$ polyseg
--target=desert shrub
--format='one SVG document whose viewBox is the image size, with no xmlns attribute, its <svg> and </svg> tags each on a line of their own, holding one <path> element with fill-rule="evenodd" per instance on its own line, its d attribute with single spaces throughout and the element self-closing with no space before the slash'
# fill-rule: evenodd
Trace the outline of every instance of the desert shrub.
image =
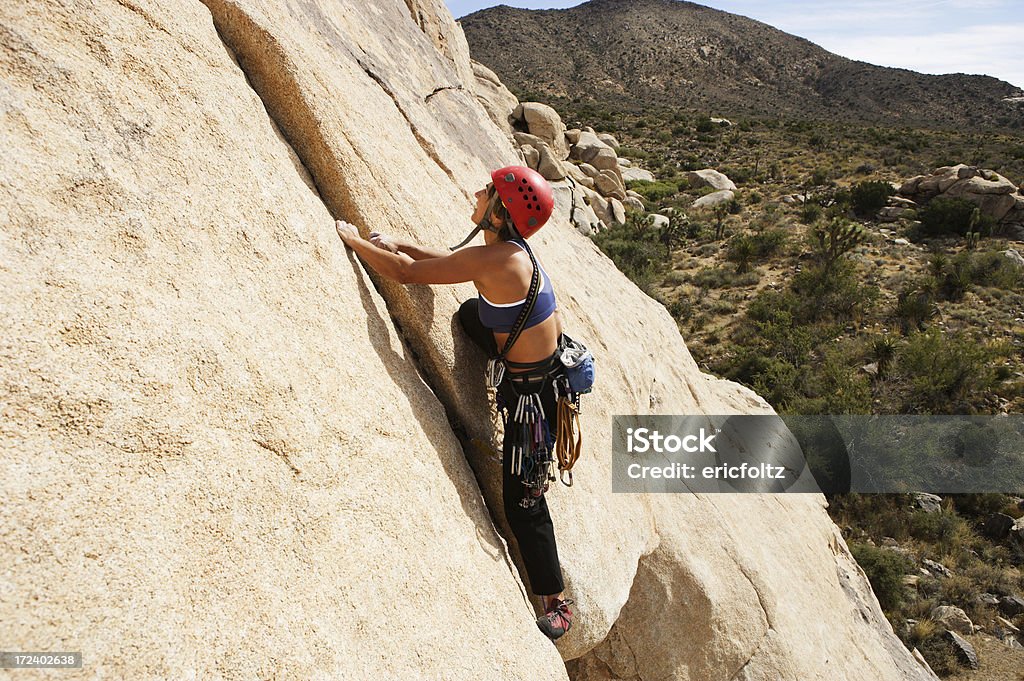
<svg viewBox="0 0 1024 681">
<path fill-rule="evenodd" d="M 695 286 L 705 289 L 714 289 L 747 285 L 757 282 L 757 277 L 723 268 L 702 268 L 690 276 L 689 281 Z"/>
<path fill-rule="evenodd" d="M 871 216 L 886 205 L 888 199 L 895 191 L 887 181 L 869 180 L 855 184 L 850 190 L 850 204 L 856 214 L 863 217 Z"/>
<path fill-rule="evenodd" d="M 990 251 L 976 254 L 966 258 L 970 281 L 979 285 L 988 286 L 1005 290 L 1018 290 L 1024 287 L 1024 270 L 1017 266 L 1008 258 L 1000 252 Z"/>
<path fill-rule="evenodd" d="M 968 612 L 974 609 L 977 602 L 977 597 L 981 592 L 975 582 L 965 575 L 956 574 L 951 577 L 943 579 L 940 584 L 939 599 L 942 603 L 954 605 Z"/>
<path fill-rule="evenodd" d="M 669 182 L 640 180 L 633 180 L 627 183 L 628 188 L 640 194 L 649 201 L 658 202 L 676 194 L 679 190 L 678 185 Z"/>
<path fill-rule="evenodd" d="M 908 558 L 894 551 L 864 543 L 851 542 L 849 545 L 852 555 L 864 571 L 883 610 L 890 611 L 896 609 L 902 604 L 904 597 L 903 576 L 913 570 L 914 565 Z"/>
<path fill-rule="evenodd" d="M 736 272 L 740 274 L 747 271 L 756 253 L 755 245 L 751 236 L 747 234 L 739 234 L 730 239 L 726 251 L 726 260 L 730 262 L 735 263 L 737 267 Z"/>
<path fill-rule="evenodd" d="M 905 335 L 925 328 L 925 323 L 937 316 L 939 311 L 934 299 L 933 292 L 920 286 L 913 286 L 900 292 L 895 303 L 894 314 L 900 326 L 901 333 Z"/>
<path fill-rule="evenodd" d="M 807 265 L 792 278 L 791 287 L 802 301 L 800 319 L 810 321 L 816 321 L 828 319 L 852 319 L 858 317 L 861 313 L 878 295 L 878 287 L 860 283 L 853 266 L 849 261 L 841 260 L 835 262 L 831 268 L 818 264 Z"/>
<path fill-rule="evenodd" d="M 964 199 L 958 198 L 939 197 L 931 201 L 920 210 L 918 216 L 921 223 L 920 230 L 925 236 L 947 234 L 954 234 L 963 235 L 971 231 L 977 231 L 983 234 L 991 233 L 995 221 L 989 216 L 981 214 L 974 204 Z"/>
<path fill-rule="evenodd" d="M 820 218 L 822 213 L 822 208 L 817 204 L 813 203 L 809 203 L 802 206 L 799 212 L 799 219 L 805 224 L 812 224 Z"/>
<path fill-rule="evenodd" d="M 658 235 L 656 230 L 643 228 L 639 223 L 645 216 L 631 216 L 627 217 L 627 224 L 614 227 L 596 234 L 592 238 L 596 244 L 615 264 L 617 268 L 621 271 L 642 289 L 648 292 L 656 278 L 667 265 L 663 255 L 662 245 L 657 240 Z"/>
<path fill-rule="evenodd" d="M 636 147 L 626 146 L 621 146 L 617 152 L 618 156 L 639 160 L 645 160 L 651 158 L 652 154 Z"/>
<path fill-rule="evenodd" d="M 811 233 L 811 243 L 815 250 L 815 255 L 821 263 L 826 273 L 836 268 L 845 254 L 851 251 L 867 239 L 867 233 L 861 225 L 839 218 L 834 218 L 826 224 L 814 227 Z"/>
<path fill-rule="evenodd" d="M 910 413 L 958 413 L 969 405 L 979 395 L 991 390 L 995 381 L 992 363 L 996 353 L 994 349 L 971 338 L 952 333 L 944 334 L 932 328 L 922 332 L 912 334 L 897 356 L 894 369 L 903 385 L 903 411 Z"/>
<path fill-rule="evenodd" d="M 948 676 L 960 670 L 959 664 L 949 644 L 939 635 L 934 635 L 924 641 L 917 647 L 934 672 L 941 677 Z"/>
<path fill-rule="evenodd" d="M 872 412 L 872 394 L 870 382 L 867 376 L 850 366 L 848 343 L 819 346 L 816 352 L 820 357 L 804 381 L 802 394 L 793 398 L 786 407 L 793 413 L 806 414 L 867 414 Z M 827 460 L 819 460 L 812 469 L 819 482 L 830 481 L 841 489 L 848 488 L 848 471 L 845 485 L 840 484 L 843 473 Z"/>
<path fill-rule="evenodd" d="M 958 301 L 962 299 L 971 284 L 972 272 L 969 266 L 969 260 L 960 253 L 947 267 L 942 276 L 938 281 L 940 291 L 947 300 Z"/>
<path fill-rule="evenodd" d="M 781 251 L 788 241 L 788 233 L 782 229 L 774 228 L 757 233 L 751 236 L 752 241 L 754 245 L 755 253 L 758 257 L 767 257 L 775 255 Z"/>
<path fill-rule="evenodd" d="M 1008 500 L 1006 495 L 999 493 L 966 493 L 949 495 L 953 502 L 954 507 L 961 515 L 980 517 L 984 518 L 993 513 L 1002 512 Z"/>
</svg>

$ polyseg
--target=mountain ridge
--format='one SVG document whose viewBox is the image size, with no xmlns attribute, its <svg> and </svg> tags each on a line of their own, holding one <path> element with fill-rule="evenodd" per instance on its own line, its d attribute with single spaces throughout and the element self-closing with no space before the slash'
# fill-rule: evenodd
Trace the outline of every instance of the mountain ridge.
<svg viewBox="0 0 1024 681">
<path fill-rule="evenodd" d="M 475 12 L 460 18 L 473 58 L 492 69 L 512 91 L 576 103 L 588 101 L 613 110 L 641 110 L 652 106 L 704 110 L 712 114 L 792 118 L 833 118 L 870 123 L 945 127 L 978 126 L 992 128 L 1024 128 L 1024 109 L 1002 100 L 1023 94 L 1018 87 L 993 77 L 962 74 L 931 75 L 853 60 L 830 52 L 812 42 L 753 19 L 682 0 L 595 0 L 567 9 L 527 10 L 501 5 Z"/>
</svg>

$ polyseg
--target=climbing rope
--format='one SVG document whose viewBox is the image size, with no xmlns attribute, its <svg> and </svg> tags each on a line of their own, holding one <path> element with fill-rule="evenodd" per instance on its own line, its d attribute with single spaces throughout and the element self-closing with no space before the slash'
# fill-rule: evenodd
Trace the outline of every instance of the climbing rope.
<svg viewBox="0 0 1024 681">
<path fill-rule="evenodd" d="M 557 457 L 561 483 L 570 487 L 573 485 L 572 468 L 580 456 L 582 445 L 582 432 L 580 426 L 578 400 L 578 394 L 573 401 L 568 395 L 558 396 L 557 407 L 558 411 L 555 444 L 555 452 Z"/>
</svg>

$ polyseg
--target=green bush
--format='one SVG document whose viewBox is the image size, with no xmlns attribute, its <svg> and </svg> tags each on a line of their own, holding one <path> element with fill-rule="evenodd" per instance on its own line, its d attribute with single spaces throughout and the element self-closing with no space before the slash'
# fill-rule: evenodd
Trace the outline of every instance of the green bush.
<svg viewBox="0 0 1024 681">
<path fill-rule="evenodd" d="M 937 316 L 939 312 L 932 291 L 916 286 L 907 289 L 899 293 L 896 301 L 894 312 L 903 335 L 907 335 L 913 331 L 919 331 L 925 329 L 925 323 Z"/>
<path fill-rule="evenodd" d="M 1024 288 L 1024 270 L 1017 266 L 1008 258 L 1000 252 L 990 251 L 976 254 L 967 258 L 967 265 L 970 281 L 979 285 L 992 287 L 1007 290 L 1019 290 Z"/>
<path fill-rule="evenodd" d="M 997 354 L 996 350 L 966 335 L 944 334 L 933 328 L 910 336 L 907 344 L 897 355 L 894 370 L 902 389 L 903 401 L 901 411 L 907 413 L 960 413 L 978 401 L 979 396 L 990 391 L 995 383 L 995 373 L 992 364 Z"/>
<path fill-rule="evenodd" d="M 730 239 L 726 251 L 726 260 L 737 265 L 736 271 L 738 274 L 746 272 L 748 270 L 756 252 L 752 237 L 747 234 L 739 234 Z"/>
<path fill-rule="evenodd" d="M 787 232 L 781 229 L 773 228 L 750 236 L 754 245 L 756 256 L 764 258 L 775 255 L 780 252 L 787 243 L 789 238 Z"/>
<path fill-rule="evenodd" d="M 934 235 L 951 234 L 963 235 L 971 231 L 978 231 L 984 234 L 990 234 L 994 225 L 994 219 L 990 216 L 982 215 L 974 204 L 964 199 L 958 198 L 939 197 L 931 201 L 919 211 L 918 216 L 921 223 L 921 232 L 925 235 Z"/>
<path fill-rule="evenodd" d="M 658 241 L 658 234 L 656 230 L 645 228 L 641 222 L 646 216 L 631 215 L 627 219 L 627 224 L 614 227 L 591 236 L 595 243 L 615 264 L 617 268 L 621 271 L 643 290 L 649 292 L 656 278 L 667 266 L 662 245 Z"/>
<path fill-rule="evenodd" d="M 666 182 L 641 180 L 632 180 L 627 183 L 627 188 L 637 192 L 649 201 L 656 202 L 663 200 L 676 194 L 679 190 L 678 185 Z"/>
<path fill-rule="evenodd" d="M 791 283 L 792 290 L 801 300 L 801 320 L 816 321 L 829 319 L 842 320 L 855 319 L 879 294 L 877 286 L 862 284 L 859 280 L 852 264 L 845 260 L 838 260 L 830 268 L 824 265 L 810 264 L 794 276 Z"/>
<path fill-rule="evenodd" d="M 638 160 L 646 160 L 652 157 L 653 155 L 637 147 L 625 146 L 621 146 L 617 152 L 618 156 Z"/>
<path fill-rule="evenodd" d="M 806 376 L 802 393 L 788 403 L 787 409 L 796 414 L 868 414 L 872 412 L 872 392 L 869 378 L 854 366 L 850 366 L 850 341 L 817 346 L 815 354 L 820 356 Z M 819 458 L 812 469 L 818 479 L 824 474 L 826 480 L 839 480 L 843 472 L 834 467 L 828 459 Z"/>
<path fill-rule="evenodd" d="M 888 199 L 895 191 L 887 181 L 869 180 L 854 185 L 850 190 L 850 204 L 856 214 L 862 217 L 872 216 L 885 206 Z"/>
<path fill-rule="evenodd" d="M 810 225 L 817 221 L 822 216 L 822 208 L 817 204 L 813 203 L 809 203 L 803 205 L 800 209 L 799 216 L 802 223 Z"/>
<path fill-rule="evenodd" d="M 913 571 L 914 563 L 906 557 L 894 551 L 864 543 L 850 542 L 849 547 L 852 555 L 864 571 L 883 610 L 890 611 L 897 609 L 902 605 L 904 598 L 903 576 Z"/>
<path fill-rule="evenodd" d="M 970 493 L 949 495 L 956 510 L 962 515 L 978 517 L 984 519 L 991 514 L 1003 511 L 1009 500 L 1007 495 L 998 493 Z"/>
</svg>

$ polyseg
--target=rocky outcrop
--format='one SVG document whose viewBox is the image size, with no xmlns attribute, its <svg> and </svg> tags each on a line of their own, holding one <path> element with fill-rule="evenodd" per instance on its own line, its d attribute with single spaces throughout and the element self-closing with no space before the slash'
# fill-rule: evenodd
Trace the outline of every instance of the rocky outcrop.
<svg viewBox="0 0 1024 681">
<path fill-rule="evenodd" d="M 719 190 L 708 194 L 695 200 L 691 205 L 695 208 L 702 209 L 713 208 L 727 204 L 735 199 L 735 193 L 730 190 Z"/>
<path fill-rule="evenodd" d="M 550 106 L 536 102 L 527 102 L 518 105 L 512 113 L 512 118 L 518 121 L 523 121 L 528 129 L 529 133 L 538 137 L 548 146 L 557 160 L 565 160 L 569 154 L 569 149 L 565 139 L 566 128 L 557 112 Z"/>
<path fill-rule="evenodd" d="M 691 171 L 686 173 L 686 178 L 689 182 L 690 186 L 695 188 L 706 187 L 713 187 L 716 191 L 727 190 L 736 190 L 737 188 L 734 182 L 724 174 L 714 169 L 702 169 L 704 170 Z"/>
<path fill-rule="evenodd" d="M 566 130 L 557 112 L 549 106 L 534 102 L 518 103 L 511 109 L 510 119 L 518 128 L 527 128 L 529 132 L 515 131 L 513 137 L 518 145 L 524 163 L 537 170 L 558 189 L 565 183 L 564 206 L 576 206 L 569 214 L 574 226 L 585 235 L 625 222 L 625 204 L 628 198 L 625 183 L 628 179 L 654 179 L 653 174 L 640 168 L 622 167 L 615 151 L 619 146 L 615 138 L 607 134 L 597 134 L 590 128 L 583 130 Z M 585 202 L 580 205 L 577 194 L 582 194 Z M 637 201 L 630 201 L 631 208 L 638 209 Z"/>
<path fill-rule="evenodd" d="M 404 286 L 369 276 L 333 234 L 334 217 L 443 249 L 468 231 L 472 197 L 494 166 L 516 161 L 515 149 L 481 104 L 460 31 L 439 0 L 284 4 L 267 0 L 63 1 L 0 5 L 3 128 L 7 152 L 0 163 L 0 283 L 3 287 L 0 568 L 0 639 L 10 649 L 37 649 L 48 641 L 88 653 L 89 673 L 117 678 L 240 677 L 567 678 L 563 660 L 572 660 L 576 677 L 931 679 L 895 637 L 819 495 L 611 495 L 610 415 L 658 413 L 767 413 L 768 405 L 745 387 L 701 374 L 666 310 L 641 292 L 568 222 L 577 201 L 557 187 L 559 212 L 531 241 L 557 287 L 563 322 L 597 354 L 601 382 L 582 414 L 587 446 L 572 488 L 549 493 L 569 595 L 578 603 L 578 623 L 555 647 L 541 635 L 500 510 L 500 471 L 491 457 L 499 434 L 481 377 L 483 360 L 452 321 L 473 286 Z"/>
<path fill-rule="evenodd" d="M 993 171 L 963 164 L 938 168 L 928 175 L 920 175 L 903 182 L 899 189 L 899 194 L 920 204 L 925 203 L 939 197 L 959 198 L 975 204 L 983 213 L 992 217 L 1012 237 L 1024 237 L 1024 196 L 1012 181 Z"/>
</svg>

